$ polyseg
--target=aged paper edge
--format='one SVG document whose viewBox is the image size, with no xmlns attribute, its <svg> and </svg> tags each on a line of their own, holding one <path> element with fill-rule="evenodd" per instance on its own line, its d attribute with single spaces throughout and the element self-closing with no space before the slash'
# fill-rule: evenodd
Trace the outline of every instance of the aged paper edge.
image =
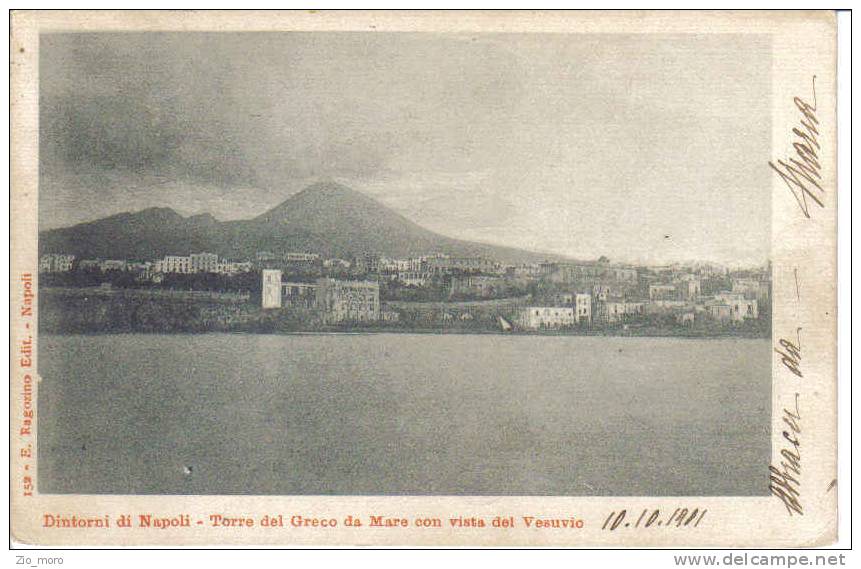
<svg viewBox="0 0 861 569">
<path fill-rule="evenodd" d="M 13 539 L 23 544 L 59 545 L 403 545 L 498 546 L 797 547 L 825 545 L 836 539 L 836 266 L 836 21 L 832 12 L 308 12 L 222 12 L 22 11 L 12 13 L 11 70 L 11 269 L 10 280 L 11 338 L 11 524 Z M 35 363 L 29 369 L 18 365 L 21 345 L 30 335 L 37 355 L 36 310 L 29 319 L 20 315 L 23 298 L 22 274 L 33 274 L 33 291 L 37 285 L 38 107 L 38 37 L 41 32 L 110 31 L 357 31 L 605 33 L 657 34 L 661 33 L 770 34 L 774 47 L 772 103 L 772 156 L 784 159 L 792 154 L 791 130 L 799 120 L 793 97 L 809 98 L 814 74 L 820 130 L 823 206 L 804 218 L 785 184 L 775 176 L 772 182 L 772 251 L 774 287 L 773 343 L 802 331 L 804 381 L 787 372 L 776 353 L 773 360 L 772 464 L 780 464 L 783 445 L 781 414 L 799 398 L 803 424 L 802 495 L 804 516 L 791 516 L 777 497 L 735 498 L 693 497 L 582 497 L 148 496 L 76 495 L 24 495 L 26 475 L 36 479 L 37 461 L 20 455 L 27 445 L 35 452 L 36 434 L 20 435 L 25 412 L 24 381 L 29 374 L 35 403 L 38 386 Z M 151 513 L 169 518 L 184 513 L 204 519 L 210 512 L 257 517 L 279 512 L 339 520 L 338 528 L 269 529 L 239 530 L 208 527 L 158 530 L 131 528 L 57 530 L 40 527 L 41 514 L 53 512 L 118 518 L 123 513 Z M 576 531 L 527 529 L 500 530 L 354 529 L 342 525 L 344 517 L 370 514 L 410 518 L 467 516 L 526 515 L 584 519 L 585 527 Z M 678 507 L 708 508 L 708 522 L 693 530 L 618 532 L 599 529 L 610 511 L 655 509 L 670 511 Z"/>
</svg>

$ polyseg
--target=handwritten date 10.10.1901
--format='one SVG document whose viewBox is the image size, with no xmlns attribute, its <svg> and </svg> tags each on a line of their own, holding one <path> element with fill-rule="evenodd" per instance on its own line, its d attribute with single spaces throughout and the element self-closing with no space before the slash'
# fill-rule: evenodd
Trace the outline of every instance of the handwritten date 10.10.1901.
<svg viewBox="0 0 861 569">
<path fill-rule="evenodd" d="M 697 527 L 704 517 L 708 510 L 696 508 L 692 510 L 685 508 L 676 508 L 669 516 L 663 515 L 660 509 L 643 509 L 637 518 L 632 517 L 637 513 L 633 513 L 629 518 L 627 510 L 614 511 L 609 514 L 601 528 L 603 530 L 613 531 L 621 527 L 632 529 L 636 528 L 675 527 Z"/>
</svg>

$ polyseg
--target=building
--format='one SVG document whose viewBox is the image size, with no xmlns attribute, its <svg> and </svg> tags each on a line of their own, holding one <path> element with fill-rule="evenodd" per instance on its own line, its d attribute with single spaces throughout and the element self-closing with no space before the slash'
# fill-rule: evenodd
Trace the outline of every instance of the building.
<svg viewBox="0 0 861 569">
<path fill-rule="evenodd" d="M 766 302 L 769 298 L 769 282 L 751 278 L 734 278 L 732 281 L 732 292 L 742 294 L 746 298 L 751 299 L 755 299 L 761 302 Z"/>
<path fill-rule="evenodd" d="M 684 299 L 693 300 L 697 299 L 702 293 L 702 286 L 701 279 L 693 275 L 685 275 L 680 281 L 679 285 Z"/>
<path fill-rule="evenodd" d="M 549 300 L 555 305 L 565 305 L 570 306 L 574 305 L 576 293 L 566 292 L 557 292 L 549 296 Z"/>
<path fill-rule="evenodd" d="M 303 253 L 289 252 L 284 254 L 284 261 L 289 262 L 313 262 L 317 261 L 321 258 L 318 254 L 308 253 Z"/>
<path fill-rule="evenodd" d="M 521 309 L 517 318 L 517 324 L 522 328 L 528 330 L 552 330 L 573 327 L 576 322 L 575 311 L 574 307 L 559 307 L 533 306 Z"/>
<path fill-rule="evenodd" d="M 375 282 L 361 281 L 346 281 L 329 278 L 317 279 L 316 298 L 316 308 L 320 310 L 324 320 L 329 323 L 377 321 L 380 317 L 379 284 Z"/>
<path fill-rule="evenodd" d="M 349 269 L 352 264 L 348 261 L 343 259 L 337 258 L 330 258 L 323 261 L 323 267 L 331 269 Z"/>
<path fill-rule="evenodd" d="M 705 306 L 708 313 L 711 318 L 719 322 L 729 322 L 731 319 L 731 310 L 729 305 L 718 301 L 708 301 Z"/>
<path fill-rule="evenodd" d="M 598 310 L 598 318 L 602 323 L 611 324 L 622 322 L 631 318 L 644 315 L 646 306 L 643 302 L 630 302 L 619 299 L 609 299 L 597 302 Z"/>
<path fill-rule="evenodd" d="M 293 282 L 281 282 L 282 291 L 281 294 L 282 302 L 282 306 L 296 308 L 314 308 L 316 305 L 316 284 Z"/>
<path fill-rule="evenodd" d="M 544 263 L 540 265 L 541 271 L 552 282 L 567 284 L 592 282 L 599 279 L 613 282 L 619 284 L 636 284 L 638 280 L 638 273 L 635 268 L 622 266 L 612 266 L 604 262 L 595 263 Z"/>
<path fill-rule="evenodd" d="M 228 275 L 234 275 L 240 273 L 250 272 L 253 268 L 252 262 L 234 262 L 224 259 L 220 259 L 217 264 L 215 272 L 219 274 Z"/>
<path fill-rule="evenodd" d="M 614 266 L 616 267 L 608 267 L 603 276 L 608 277 L 616 281 L 624 283 L 636 283 L 638 280 L 638 273 L 635 268 Z"/>
<path fill-rule="evenodd" d="M 574 299 L 575 317 L 576 322 L 579 324 L 591 325 L 592 321 L 592 299 L 591 294 L 579 293 L 576 294 Z"/>
<path fill-rule="evenodd" d="M 667 284 L 653 284 L 649 286 L 649 298 L 651 301 L 660 300 L 674 300 L 678 298 L 677 293 L 677 289 L 675 285 Z"/>
<path fill-rule="evenodd" d="M 281 271 L 274 269 L 263 269 L 262 274 L 261 303 L 263 309 L 281 308 L 282 304 L 282 294 Z"/>
<path fill-rule="evenodd" d="M 83 259 L 78 262 L 78 271 L 89 271 L 100 270 L 100 260 L 96 259 Z"/>
<path fill-rule="evenodd" d="M 216 254 L 203 252 L 205 253 L 191 254 L 189 258 L 189 271 L 193 273 L 214 273 L 218 272 L 219 264 L 219 260 Z"/>
<path fill-rule="evenodd" d="M 622 289 L 617 286 L 612 286 L 603 283 L 601 284 L 597 284 L 592 287 L 592 295 L 596 302 L 605 301 L 612 297 L 617 297 L 622 296 Z"/>
<path fill-rule="evenodd" d="M 39 263 L 39 272 L 45 272 L 49 273 L 54 272 L 71 272 L 75 258 L 75 255 L 57 254 L 46 254 L 41 257 Z"/>
<path fill-rule="evenodd" d="M 735 322 L 741 322 L 747 319 L 754 319 L 758 318 L 758 304 L 756 299 L 746 299 L 742 293 L 723 292 L 715 295 L 714 299 L 706 303 L 706 308 L 709 312 L 710 316 L 716 320 L 724 322 L 728 321 Z"/>
<path fill-rule="evenodd" d="M 493 273 L 497 271 L 498 265 L 490 260 L 477 257 L 450 257 L 436 256 L 427 259 L 428 270 L 438 274 L 442 274 L 458 272 L 463 273 Z"/>
<path fill-rule="evenodd" d="M 403 272 L 399 272 L 396 277 L 398 281 L 407 286 L 423 287 L 432 282 L 432 274 L 427 272 L 411 271 L 405 271 Z"/>
<path fill-rule="evenodd" d="M 137 281 L 151 281 L 153 276 L 153 263 L 149 262 L 128 262 L 126 268 L 128 271 L 133 273 Z"/>
<path fill-rule="evenodd" d="M 187 256 L 178 256 L 170 255 L 165 257 L 161 260 L 156 262 L 156 272 L 169 273 L 175 273 L 186 274 L 191 272 L 191 259 Z"/>
<path fill-rule="evenodd" d="M 122 260 L 100 260 L 99 267 L 102 272 L 113 271 L 124 271 L 128 269 L 129 265 L 128 261 Z"/>
<path fill-rule="evenodd" d="M 353 266 L 358 273 L 379 273 L 380 269 L 380 255 L 375 253 L 366 252 L 361 257 L 356 257 Z"/>
<path fill-rule="evenodd" d="M 255 258 L 257 262 L 265 263 L 266 262 L 271 262 L 279 260 L 277 255 L 271 252 L 267 251 L 259 251 L 255 253 Z"/>
<path fill-rule="evenodd" d="M 412 257 L 408 260 L 409 266 L 408 270 L 415 272 L 427 272 L 428 268 L 427 258 L 423 256 L 421 257 Z"/>
</svg>

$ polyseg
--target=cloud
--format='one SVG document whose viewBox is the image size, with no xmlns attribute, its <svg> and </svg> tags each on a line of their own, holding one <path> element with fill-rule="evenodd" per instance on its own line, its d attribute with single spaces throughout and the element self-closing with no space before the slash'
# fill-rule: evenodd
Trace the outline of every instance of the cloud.
<svg viewBox="0 0 861 569">
<path fill-rule="evenodd" d="M 768 163 L 770 144 L 770 45 L 764 37 L 537 35 L 523 34 L 217 33 L 45 34 L 40 41 L 40 221 L 46 227 L 65 225 L 131 209 L 164 205 L 185 213 L 210 212 L 223 219 L 255 216 L 315 180 L 334 178 L 370 195 L 424 226 L 449 235 L 580 256 L 643 257 L 657 254 L 732 259 L 739 255 L 763 260 L 769 253 L 770 200 Z M 672 247 L 657 236 L 675 235 Z"/>
</svg>

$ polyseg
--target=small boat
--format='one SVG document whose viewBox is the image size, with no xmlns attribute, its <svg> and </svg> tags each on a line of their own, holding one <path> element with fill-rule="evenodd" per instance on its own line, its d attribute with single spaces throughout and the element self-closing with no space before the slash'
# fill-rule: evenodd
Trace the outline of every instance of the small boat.
<svg viewBox="0 0 861 569">
<path fill-rule="evenodd" d="M 498 322 L 502 330 L 503 331 L 507 332 L 512 330 L 513 329 L 512 324 L 502 317 L 498 315 Z"/>
</svg>

